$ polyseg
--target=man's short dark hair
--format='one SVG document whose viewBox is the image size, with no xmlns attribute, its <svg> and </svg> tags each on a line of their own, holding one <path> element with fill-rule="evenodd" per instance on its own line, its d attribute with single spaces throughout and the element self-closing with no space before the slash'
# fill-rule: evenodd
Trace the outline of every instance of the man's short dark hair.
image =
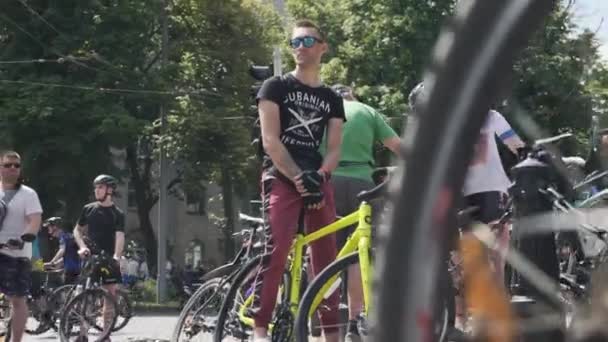
<svg viewBox="0 0 608 342">
<path fill-rule="evenodd" d="M 21 159 L 20 155 L 15 151 L 12 150 L 2 151 L 1 157 L 2 159 L 6 158 L 10 158 Z"/>
<path fill-rule="evenodd" d="M 319 34 L 319 38 L 323 41 L 326 41 L 326 37 L 324 33 L 316 23 L 311 20 L 307 19 L 300 19 L 295 22 L 294 28 L 314 28 L 317 32 Z"/>
</svg>

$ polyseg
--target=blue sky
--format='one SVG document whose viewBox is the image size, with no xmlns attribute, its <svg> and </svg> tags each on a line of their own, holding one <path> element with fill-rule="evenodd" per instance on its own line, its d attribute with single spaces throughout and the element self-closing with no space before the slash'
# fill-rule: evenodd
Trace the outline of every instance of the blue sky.
<svg viewBox="0 0 608 342">
<path fill-rule="evenodd" d="M 582 28 L 587 28 L 593 31 L 599 30 L 597 34 L 598 39 L 601 43 L 600 52 L 606 61 L 608 61 L 608 0 L 576 0 L 574 7 L 574 18 L 576 23 Z"/>
</svg>

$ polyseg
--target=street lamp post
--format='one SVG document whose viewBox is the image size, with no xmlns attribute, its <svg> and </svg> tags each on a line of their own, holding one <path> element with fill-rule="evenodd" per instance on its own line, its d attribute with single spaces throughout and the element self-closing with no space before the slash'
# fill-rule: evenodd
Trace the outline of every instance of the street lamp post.
<svg viewBox="0 0 608 342">
<path fill-rule="evenodd" d="M 168 221 L 168 198 L 167 194 L 168 180 L 168 166 L 166 156 L 165 145 L 161 137 L 160 143 L 160 162 L 158 216 L 157 227 L 158 231 L 157 238 L 158 243 L 157 264 L 157 303 L 162 303 L 166 301 L 167 295 L 166 256 L 166 248 Z M 163 0 L 161 12 L 162 37 L 161 48 L 161 66 L 165 68 L 168 58 L 168 35 L 167 0 Z M 163 102 L 160 107 L 161 131 L 162 138 L 166 131 L 166 104 Z"/>
<path fill-rule="evenodd" d="M 273 49 L 273 56 L 274 76 L 278 76 L 282 74 L 282 69 L 281 50 L 279 45 L 275 45 Z M 275 9 L 281 17 L 283 26 L 285 26 L 285 11 L 284 0 L 274 0 L 274 5 Z"/>
</svg>

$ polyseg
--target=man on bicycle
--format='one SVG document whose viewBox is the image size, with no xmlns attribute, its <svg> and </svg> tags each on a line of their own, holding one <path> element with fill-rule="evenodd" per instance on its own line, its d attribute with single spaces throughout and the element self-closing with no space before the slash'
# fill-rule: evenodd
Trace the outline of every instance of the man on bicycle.
<svg viewBox="0 0 608 342">
<path fill-rule="evenodd" d="M 526 146 L 503 116 L 495 110 L 489 110 L 484 124 L 481 129 L 479 138 L 474 148 L 474 155 L 466 176 L 463 191 L 465 206 L 474 206 L 479 208 L 473 217 L 487 225 L 498 221 L 505 212 L 505 204 L 509 187 L 511 183 L 503 167 L 499 153 L 496 139 L 501 140 L 516 156 L 519 149 Z M 505 284 L 505 262 L 503 254 L 507 250 L 509 242 L 509 230 L 504 226 L 497 235 L 500 251 L 491 253 L 490 257 L 498 284 Z M 410 107 L 415 114 L 419 113 L 418 109 L 420 97 L 424 90 L 424 85 L 421 83 L 412 90 L 409 96 Z M 457 303 L 457 314 L 464 314 L 464 308 L 462 303 Z M 464 317 L 457 317 L 461 321 L 465 321 Z M 465 323 L 457 321 L 457 326 Z"/>
<path fill-rule="evenodd" d="M 74 229 L 74 237 L 79 247 L 78 254 L 83 258 L 91 255 L 91 247 L 96 254 L 102 252 L 108 256 L 113 255 L 112 261 L 104 267 L 109 270 L 109 274 L 101 274 L 100 282 L 109 293 L 116 297 L 117 285 L 121 283 L 122 279 L 120 271 L 119 261 L 123 252 L 125 239 L 124 232 L 125 215 L 123 211 L 114 204 L 113 197 L 117 187 L 117 181 L 113 176 L 103 174 L 96 177 L 93 182 L 95 197 L 96 201 L 85 205 Z M 104 305 L 103 313 L 104 317 L 104 325 L 111 321 L 114 313 L 109 310 L 108 305 Z M 84 239 L 85 233 L 92 246 L 87 246 Z"/>
<path fill-rule="evenodd" d="M 343 125 L 342 134 L 342 141 L 339 164 L 332 175 L 337 216 L 347 216 L 358 209 L 359 203 L 356 197 L 360 192 L 371 189 L 375 186 L 372 179 L 372 174 L 374 166 L 374 145 L 379 142 L 396 154 L 400 153 L 400 139 L 395 131 L 388 125 L 383 116 L 373 108 L 360 102 L 355 98 L 352 88 L 338 84 L 332 87 L 344 100 L 344 108 L 347 122 Z M 360 268 L 356 264 L 348 269 L 348 290 L 349 324 L 345 342 L 357 342 L 361 341 L 358 330 L 357 319 L 363 307 L 363 295 Z M 357 226 L 352 226 L 347 229 L 338 231 L 336 236 L 338 249 L 342 248 Z"/>
<path fill-rule="evenodd" d="M 301 212 L 304 211 L 307 232 L 312 232 L 336 220 L 332 187 L 329 183 L 330 174 L 338 164 L 344 111 L 342 99 L 321 82 L 319 72 L 322 57 L 328 49 L 326 39 L 317 25 L 305 19 L 295 23 L 290 42 L 296 66 L 295 70 L 285 75 L 273 77 L 264 83 L 257 96 L 264 154 L 263 159 L 262 189 L 266 237 L 266 251 L 271 253 L 270 262 L 264 265 L 256 280 L 254 311 L 255 324 L 254 341 L 269 341 L 267 330 L 276 302 L 278 288 Z M 335 258 L 336 252 L 335 238 L 332 234 L 312 244 L 312 266 L 315 274 L 322 270 Z M 326 341 L 337 341 L 337 296 L 332 296 L 327 304 L 330 309 L 322 315 L 321 319 L 325 327 Z M 327 129 L 327 153 L 323 159 L 318 149 Z"/>
<path fill-rule="evenodd" d="M 8 297 L 12 308 L 11 321 L 12 341 L 20 342 L 24 332 L 28 314 L 27 296 L 31 290 L 32 276 L 32 266 L 31 262 L 32 252 L 31 242 L 36 238 L 41 222 L 41 215 L 43 211 L 37 194 L 33 189 L 21 183 L 21 156 L 12 150 L 4 153 L 0 156 L 0 198 L 1 202 L 0 207 L 0 243 L 5 244 L 5 247 L 0 248 L 0 291 Z"/>
<path fill-rule="evenodd" d="M 79 248 L 72 234 L 64 230 L 62 223 L 62 219 L 59 217 L 51 217 L 44 222 L 43 227 L 46 227 L 50 236 L 59 240 L 59 249 L 53 258 L 47 263 L 45 263 L 45 267 L 53 268 L 63 264 L 64 278 L 64 284 L 75 284 L 80 273 L 80 260 L 78 254 Z"/>
</svg>

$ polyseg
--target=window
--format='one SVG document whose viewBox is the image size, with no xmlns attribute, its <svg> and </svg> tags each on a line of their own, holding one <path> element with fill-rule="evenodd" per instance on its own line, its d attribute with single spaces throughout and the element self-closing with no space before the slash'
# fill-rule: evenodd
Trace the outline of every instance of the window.
<svg viewBox="0 0 608 342">
<path fill-rule="evenodd" d="M 193 267 L 198 267 L 202 262 L 204 254 L 204 243 L 198 239 L 193 239 L 195 240 L 191 240 L 185 254 L 185 265 L 189 265 Z"/>
<path fill-rule="evenodd" d="M 206 215 L 206 206 L 207 198 L 205 190 L 186 192 L 186 205 L 188 214 L 199 215 Z"/>
</svg>

